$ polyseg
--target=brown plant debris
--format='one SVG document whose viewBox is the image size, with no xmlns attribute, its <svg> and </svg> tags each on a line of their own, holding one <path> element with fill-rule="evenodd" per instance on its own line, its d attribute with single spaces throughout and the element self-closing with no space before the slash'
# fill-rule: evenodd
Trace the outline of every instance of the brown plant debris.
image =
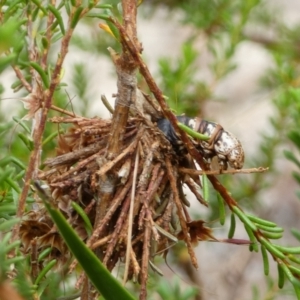
<svg viewBox="0 0 300 300">
<path fill-rule="evenodd" d="M 120 153 L 110 158 L 107 147 L 111 132 L 111 121 L 97 118 L 71 117 L 56 117 L 49 120 L 58 124 L 66 123 L 70 126 L 66 133 L 58 136 L 57 155 L 44 161 L 45 169 L 39 173 L 39 179 L 43 181 L 50 191 L 54 204 L 59 208 L 82 239 L 99 257 L 110 271 L 120 262 L 126 262 L 126 274 L 123 280 L 135 280 L 142 284 L 141 293 L 145 293 L 149 261 L 154 271 L 153 257 L 158 254 L 167 254 L 169 248 L 180 239 L 185 242 L 193 265 L 197 268 L 197 262 L 192 245 L 198 240 L 213 239 L 210 229 L 203 226 L 204 222 L 191 220 L 186 206 L 190 206 L 182 190 L 184 182 L 201 204 L 208 206 L 201 196 L 199 175 L 187 172 L 186 161 L 190 159 L 187 154 L 178 155 L 158 127 L 148 119 L 138 115 L 128 119 L 122 138 Z M 29 213 L 20 228 L 20 236 L 23 242 L 23 252 L 34 252 L 35 256 L 45 249 L 50 247 L 51 251 L 45 261 L 54 257 L 62 264 L 70 260 L 70 253 L 44 208 L 41 204 L 39 208 Z M 93 231 L 89 233 L 83 219 L 75 209 L 73 201 L 85 211 L 93 227 Z M 74 260 L 70 265 L 71 272 L 77 264 Z"/>
</svg>

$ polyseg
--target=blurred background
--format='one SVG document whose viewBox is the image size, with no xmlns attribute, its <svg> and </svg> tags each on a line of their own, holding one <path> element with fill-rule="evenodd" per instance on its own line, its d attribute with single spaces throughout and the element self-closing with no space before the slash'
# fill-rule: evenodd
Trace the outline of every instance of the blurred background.
<svg viewBox="0 0 300 300">
<path fill-rule="evenodd" d="M 261 1 L 257 0 L 194 0 L 183 1 L 169 0 L 163 1 L 145 0 L 139 5 L 138 18 L 138 34 L 144 49 L 143 56 L 159 86 L 168 99 L 169 104 L 177 114 L 196 116 L 219 123 L 241 140 L 246 156 L 244 168 L 269 167 L 269 172 L 261 174 L 226 175 L 219 178 L 244 209 L 258 216 L 273 221 L 286 230 L 284 236 L 278 243 L 288 246 L 298 246 L 299 242 L 292 233 L 290 229 L 300 230 L 299 174 L 300 88 L 300 74 L 299 70 L 300 52 L 300 2 L 296 0 Z M 277 288 L 277 268 L 270 257 L 271 272 L 269 277 L 264 277 L 261 253 L 250 252 L 247 246 L 230 245 L 223 243 L 199 242 L 196 251 L 200 270 L 192 270 L 185 248 L 181 244 L 172 248 L 167 258 L 170 269 L 161 258 L 161 268 L 166 276 L 159 278 L 154 275 L 149 284 L 149 299 L 160 299 L 158 295 L 166 288 L 170 299 L 239 300 L 295 299 L 290 285 L 286 285 L 282 291 Z M 55 94 L 54 104 L 87 117 L 111 117 L 99 98 L 104 93 L 112 104 L 116 90 L 116 74 L 108 52 L 107 46 L 119 51 L 119 46 L 114 39 L 97 26 L 101 21 L 94 18 L 87 18 L 76 29 L 64 67 L 63 81 L 65 85 Z M 11 120 L 14 115 L 22 119 L 26 114 L 20 101 L 26 97 L 25 92 L 14 87 L 16 79 L 14 74 L 9 68 L 0 73 L 0 116 L 2 149 L 26 161 L 29 151 L 19 137 L 23 129 Z M 189 198 L 192 203 L 190 211 L 194 218 L 203 219 L 219 239 L 226 238 L 229 228 L 229 219 L 222 228 L 218 221 L 217 197 L 212 192 L 208 210 Z M 235 238 L 248 239 L 245 229 L 237 224 Z M 51 141 L 47 146 L 43 155 L 54 153 L 55 141 Z M 146 83 L 139 77 L 139 86 L 147 92 Z M 184 295 L 184 290 L 194 294 L 194 288 L 198 291 L 196 296 Z M 49 123 L 47 131 L 51 133 L 54 125 Z M 54 61 L 57 50 L 54 46 L 52 50 Z"/>
</svg>

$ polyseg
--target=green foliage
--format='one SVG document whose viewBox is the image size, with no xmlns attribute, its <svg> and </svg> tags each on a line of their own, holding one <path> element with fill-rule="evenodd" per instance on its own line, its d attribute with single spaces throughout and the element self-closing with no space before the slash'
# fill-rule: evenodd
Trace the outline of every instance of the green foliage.
<svg viewBox="0 0 300 300">
<path fill-rule="evenodd" d="M 292 175 L 300 185 L 300 136 L 299 41 L 299 25 L 288 27 L 271 12 L 264 2 L 259 0 L 241 1 L 236 0 L 200 1 L 165 1 L 165 5 L 181 11 L 183 25 L 193 28 L 177 59 L 161 58 L 158 63 L 159 69 L 160 87 L 168 98 L 169 105 L 179 113 L 185 113 L 189 116 L 203 115 L 205 102 L 219 100 L 226 101 L 226 95 L 221 99 L 217 99 L 215 91 L 216 86 L 237 67 L 234 58 L 240 44 L 245 41 L 252 41 L 253 37 L 247 34 L 248 25 L 255 24 L 264 29 L 272 26 L 276 40 L 262 40 L 260 43 L 273 58 L 274 66 L 262 77 L 261 84 L 264 89 L 272 93 L 274 113 L 270 119 L 271 130 L 261 133 L 261 142 L 254 156 L 248 160 L 251 166 L 267 166 L 271 169 L 268 175 L 260 174 L 253 174 L 249 177 L 232 178 L 228 176 L 222 181 L 238 202 L 244 204 L 253 214 L 245 213 L 235 205 L 232 210 L 228 237 L 233 239 L 238 220 L 243 224 L 251 242 L 250 251 L 261 251 L 264 273 L 271 276 L 268 280 L 268 289 L 271 295 L 268 299 L 274 299 L 286 292 L 288 288 L 278 291 L 288 279 L 295 288 L 296 296 L 300 299 L 299 282 L 294 278 L 299 278 L 299 246 L 289 247 L 275 244 L 269 240 L 281 239 L 283 229 L 275 223 L 252 216 L 261 203 L 261 192 L 271 186 L 276 175 L 276 160 L 283 152 L 278 150 L 284 147 L 284 156 L 296 165 Z M 54 6 L 43 1 L 4 0 L 0 4 L 0 73 L 13 66 L 21 70 L 24 78 L 29 84 L 45 90 L 50 88 L 61 41 L 65 37 L 69 25 L 75 30 L 71 40 L 72 45 L 91 54 L 108 55 L 107 46 L 120 50 L 119 36 L 116 29 L 109 20 L 110 15 L 120 19 L 121 15 L 117 1 L 107 1 L 98 5 L 91 2 L 84 2 L 81 6 L 77 6 L 76 1 L 61 1 Z M 67 282 L 71 277 L 59 274 L 54 269 L 55 259 L 51 260 L 41 267 L 37 277 L 32 276 L 31 257 L 20 253 L 18 242 L 10 243 L 11 234 L 7 233 L 19 219 L 15 218 L 28 160 L 34 148 L 32 133 L 32 120 L 23 120 L 28 110 L 20 109 L 13 112 L 14 118 L 8 117 L 0 108 L 0 144 L 3 150 L 0 157 L 0 281 L 4 281 L 13 262 L 18 273 L 13 282 L 24 299 L 32 299 L 33 295 L 44 300 L 63 295 L 63 289 L 58 287 L 61 281 Z M 86 115 L 90 101 L 90 77 L 94 74 L 89 74 L 86 65 L 82 63 L 73 64 L 71 71 L 72 75 L 67 91 L 77 96 L 79 105 L 74 104 L 76 113 Z M 181 289 L 177 279 L 170 284 L 161 278 L 155 288 L 162 299 L 192 299 L 199 291 L 192 287 Z M 224 201 L 219 194 L 214 193 L 212 188 L 207 188 L 207 177 L 204 176 L 204 198 L 210 200 L 210 220 L 219 219 L 222 226 L 226 221 L 226 211 Z M 47 122 L 42 141 L 44 158 L 54 151 L 56 135 L 65 130 Z M 199 76 L 199 61 L 202 55 L 197 46 L 197 36 L 205 36 L 206 42 L 205 49 L 212 58 L 207 68 L 210 74 L 205 80 Z M 71 101 L 65 92 L 66 83 L 62 82 L 63 70 L 59 75 L 59 82 L 55 88 L 53 99 L 56 106 L 66 108 Z M 58 218 L 66 237 L 73 248 L 86 251 L 74 235 L 72 240 L 68 239 L 66 233 L 73 234 L 58 214 L 53 217 Z M 10 85 L 13 92 L 21 92 L 21 97 L 28 94 L 19 77 Z M 273 280 L 269 264 L 269 252 L 278 265 L 278 283 Z M 83 24 L 89 27 L 90 36 L 81 36 L 78 26 Z M 91 231 L 91 225 L 84 212 L 74 207 L 84 220 L 87 230 Z M 89 267 L 99 263 L 92 258 L 92 264 L 85 263 L 79 255 L 83 267 L 89 273 Z M 34 200 L 31 193 L 26 200 L 26 211 L 31 209 Z M 260 291 L 253 287 L 253 299 L 262 299 Z M 298 227 L 291 231 L 300 243 L 300 232 Z M 98 271 L 93 270 L 90 275 L 97 285 Z M 73 288 L 65 287 L 65 294 L 75 294 Z M 53 19 L 49 31 L 46 23 L 50 15 Z M 0 95 L 8 88 L 1 83 Z M 16 256 L 10 259 L 8 255 L 10 251 L 15 251 Z M 105 283 L 109 277 L 106 273 L 100 281 Z M 99 20 L 103 23 L 101 34 L 98 26 Z M 42 56 L 49 51 L 49 55 L 42 62 Z M 69 24 L 64 16 L 71 18 Z M 32 55 L 34 48 L 37 56 Z M 53 251 L 50 247 L 44 251 Z M 49 116 L 58 115 L 51 112 Z M 300 200 L 300 190 L 297 194 Z"/>
<path fill-rule="evenodd" d="M 173 278 L 171 281 L 163 279 L 159 282 L 158 286 L 156 286 L 156 291 L 163 300 L 171 300 L 175 299 L 182 300 L 194 299 L 194 296 L 198 294 L 197 288 L 193 287 L 188 287 L 183 290 L 181 288 L 178 278 Z"/>
<path fill-rule="evenodd" d="M 91 97 L 89 91 L 90 85 L 89 78 L 92 74 L 88 74 L 86 66 L 82 63 L 78 63 L 73 66 L 73 68 L 72 87 L 73 87 L 75 95 L 79 98 L 80 101 L 75 101 L 78 103 L 76 107 L 80 112 L 83 115 L 87 115 L 87 110 L 89 101 Z"/>
<path fill-rule="evenodd" d="M 31 299 L 34 291 L 32 286 L 28 280 L 26 270 L 28 267 L 28 262 L 24 259 L 23 255 L 19 251 L 20 241 L 10 242 L 11 234 L 9 231 L 15 223 L 20 221 L 15 218 L 10 220 L 2 222 L 0 226 L 0 257 L 1 261 L 0 268 L 0 284 L 6 280 L 6 275 L 10 270 L 13 264 L 18 271 L 14 281 L 14 282 L 18 290 L 22 296 L 26 299 Z M 8 254 L 13 251 L 14 251 L 18 254 L 12 258 L 8 258 Z"/>
<path fill-rule="evenodd" d="M 191 42 L 183 44 L 181 51 L 181 56 L 175 61 L 168 58 L 163 58 L 159 60 L 159 70 L 161 78 L 163 79 L 160 85 L 162 89 L 169 99 L 168 98 L 168 103 L 176 110 L 178 114 L 185 113 L 190 116 L 198 115 L 203 101 L 207 99 L 210 95 L 206 85 L 201 81 L 197 81 L 197 59 L 199 54 L 195 49 Z"/>
<path fill-rule="evenodd" d="M 126 299 L 130 300 L 134 299 L 109 272 L 106 268 L 92 251 L 92 250 L 87 247 L 67 221 L 59 210 L 55 208 L 51 202 L 51 198 L 48 197 L 43 189 L 36 183 L 37 188 L 43 201 L 45 206 L 59 230 L 67 245 L 85 271 L 87 275 L 99 292 L 108 300 Z M 50 261 L 44 269 L 36 280 L 35 284 L 38 284 L 39 279 L 51 269 L 55 263 L 54 261 Z"/>
</svg>

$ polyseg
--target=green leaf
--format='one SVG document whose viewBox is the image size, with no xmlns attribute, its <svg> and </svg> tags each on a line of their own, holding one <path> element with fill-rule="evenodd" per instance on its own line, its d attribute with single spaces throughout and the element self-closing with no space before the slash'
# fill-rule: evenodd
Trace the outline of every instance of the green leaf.
<svg viewBox="0 0 300 300">
<path fill-rule="evenodd" d="M 47 10 L 45 9 L 39 0 L 32 0 L 32 1 L 43 13 L 43 14 L 47 16 L 48 14 Z"/>
<path fill-rule="evenodd" d="M 258 245 L 257 245 L 255 236 L 252 230 L 245 224 L 244 225 L 245 229 L 248 235 L 251 242 L 250 247 L 251 247 L 250 250 L 255 250 L 253 251 L 258 252 Z"/>
<path fill-rule="evenodd" d="M 295 255 L 289 254 L 287 256 L 289 260 L 292 260 L 290 261 L 297 263 L 295 264 L 300 264 L 300 258 L 296 257 Z"/>
<path fill-rule="evenodd" d="M 283 236 L 282 232 L 277 233 L 269 232 L 264 232 L 263 234 L 266 238 L 273 239 L 279 239 Z"/>
<path fill-rule="evenodd" d="M 81 14 L 84 8 L 85 7 L 81 6 L 80 7 L 79 6 L 74 14 L 73 18 L 72 18 L 70 27 L 73 29 L 75 28 L 81 17 Z"/>
<path fill-rule="evenodd" d="M 273 222 L 262 219 L 256 216 L 251 215 L 247 215 L 248 219 L 249 219 L 253 222 L 257 224 L 263 225 L 269 227 L 277 227 L 276 223 L 273 223 Z"/>
<path fill-rule="evenodd" d="M 28 134 L 31 134 L 31 130 L 29 128 L 22 119 L 21 119 L 17 117 L 13 117 L 13 120 L 18 124 L 24 129 L 25 129 Z"/>
<path fill-rule="evenodd" d="M 111 9 L 114 7 L 110 4 L 98 4 L 94 7 L 96 8 L 105 9 Z"/>
<path fill-rule="evenodd" d="M 55 43 L 63 37 L 63 34 L 60 32 L 56 33 L 58 34 L 54 34 L 51 40 L 51 43 L 54 44 Z"/>
<path fill-rule="evenodd" d="M 48 263 L 39 273 L 38 277 L 36 279 L 34 284 L 37 285 L 38 285 L 41 279 L 54 267 L 57 261 L 55 260 L 57 259 L 54 259 L 49 262 Z"/>
<path fill-rule="evenodd" d="M 13 175 L 13 174 L 15 170 L 13 167 L 10 167 L 8 166 L 3 170 L 0 169 L 0 183 L 1 183 L 7 179 L 5 178 L 7 178 L 12 175 Z"/>
<path fill-rule="evenodd" d="M 241 211 L 239 207 L 233 205 L 232 210 L 240 219 L 244 224 L 245 225 L 247 225 L 252 232 L 258 231 L 257 230 L 256 226 L 252 223 L 250 218 L 242 211 Z"/>
<path fill-rule="evenodd" d="M 75 211 L 80 215 L 84 222 L 85 229 L 86 229 L 89 236 L 93 233 L 92 232 L 93 228 L 89 218 L 88 217 L 85 212 L 77 203 L 72 201 L 72 204 L 71 204 Z"/>
<path fill-rule="evenodd" d="M 12 179 L 8 177 L 5 179 L 5 180 L 9 186 L 11 186 L 17 193 L 21 193 L 21 190 L 17 183 Z"/>
<path fill-rule="evenodd" d="M 19 218 L 14 218 L 9 220 L 8 220 L 4 222 L 1 224 L 0 225 L 0 231 L 5 231 L 11 229 L 11 227 L 21 221 L 20 220 Z"/>
<path fill-rule="evenodd" d="M 0 207 L 0 213 L 6 214 L 10 215 L 15 214 L 16 210 L 16 206 L 13 204 L 1 204 Z"/>
<path fill-rule="evenodd" d="M 96 256 L 84 243 L 78 236 L 58 209 L 54 208 L 49 201 L 50 199 L 36 181 L 35 185 L 45 205 L 45 206 L 70 250 L 76 258 L 84 270 L 91 281 L 98 290 L 105 298 L 107 300 L 132 300 L 134 299 L 109 272 Z"/>
<path fill-rule="evenodd" d="M 300 231 L 298 229 L 294 228 L 293 229 L 292 227 L 291 232 L 298 241 L 300 241 Z"/>
<path fill-rule="evenodd" d="M 206 174 L 203 174 L 202 177 L 202 183 L 203 199 L 207 202 L 209 202 L 209 194 L 208 179 Z"/>
<path fill-rule="evenodd" d="M 228 234 L 228 238 L 233 238 L 236 226 L 236 223 L 235 216 L 232 212 L 231 217 L 230 228 Z"/>
<path fill-rule="evenodd" d="M 86 15 L 87 17 L 98 18 L 104 20 L 108 22 L 110 20 L 111 16 L 111 15 L 100 13 L 90 13 Z"/>
<path fill-rule="evenodd" d="M 297 165 L 298 168 L 300 168 L 300 162 L 295 156 L 292 152 L 285 150 L 284 149 L 284 154 L 287 159 L 293 162 Z"/>
<path fill-rule="evenodd" d="M 9 21 L 7 20 L 12 21 L 8 19 L 14 14 L 17 9 L 18 4 L 23 1 L 21 0 L 16 0 L 10 3 L 9 4 L 7 10 L 5 12 L 4 17 L 4 21 Z M 6 22 L 6 24 L 4 26 L 8 24 Z M 2 35 L 0 35 L 1 36 L 2 38 Z M 1 34 L 1 31 L 0 33 Z"/>
<path fill-rule="evenodd" d="M 283 228 L 277 227 L 271 227 L 258 224 L 256 224 L 256 225 L 258 229 L 270 232 L 277 233 L 281 233 L 285 230 Z"/>
<path fill-rule="evenodd" d="M 287 135 L 290 140 L 296 145 L 299 150 L 300 150 L 300 135 L 298 131 L 294 130 L 290 131 Z"/>
<path fill-rule="evenodd" d="M 217 198 L 218 202 L 219 212 L 220 224 L 223 226 L 225 223 L 226 217 L 224 201 L 220 194 L 218 192 L 217 194 Z"/>
<path fill-rule="evenodd" d="M 293 171 L 292 174 L 296 181 L 300 184 L 300 173 L 299 172 Z"/>
<path fill-rule="evenodd" d="M 51 253 L 52 249 L 50 246 L 49 248 L 47 248 L 40 253 L 38 258 L 38 262 L 39 262 L 41 261 Z"/>
<path fill-rule="evenodd" d="M 61 14 L 58 9 L 53 6 L 54 5 L 48 4 L 48 8 L 55 17 L 58 23 L 58 24 L 60 27 L 62 34 L 65 35 L 65 30 L 62 16 L 61 15 Z"/>
<path fill-rule="evenodd" d="M 6 22 L 5 23 L 0 25 L 0 38 L 1 36 L 0 44 L 0 54 L 2 54 L 9 50 L 10 48 L 15 46 L 17 44 L 18 40 L 17 31 L 18 33 L 18 28 L 20 25 L 18 21 L 13 19 L 11 19 Z M 0 68 L 1 66 L 1 61 L 3 58 L 2 56 L 0 62 Z"/>
<path fill-rule="evenodd" d="M 65 131 L 61 130 L 58 130 L 60 131 L 56 131 L 51 134 L 46 138 L 43 140 L 42 145 L 43 146 L 44 146 L 51 141 L 59 134 L 63 133 Z"/>
<path fill-rule="evenodd" d="M 278 272 L 278 286 L 281 290 L 283 288 L 284 284 L 285 275 L 283 269 L 279 263 L 277 264 Z"/>
<path fill-rule="evenodd" d="M 117 41 L 120 41 L 120 34 L 116 26 L 109 20 L 106 21 L 108 26 L 112 32 Z"/>
<path fill-rule="evenodd" d="M 205 141 L 207 141 L 211 138 L 210 137 L 199 133 L 193 130 L 189 127 L 179 122 L 177 124 L 179 128 L 186 132 L 189 136 L 193 137 L 193 138 Z"/>
<path fill-rule="evenodd" d="M 18 133 L 18 136 L 22 141 L 28 149 L 30 151 L 32 151 L 34 148 L 34 144 L 31 138 L 29 137 L 28 137 L 22 133 Z"/>
<path fill-rule="evenodd" d="M 298 269 L 295 267 L 291 265 L 289 265 L 289 268 L 291 271 L 292 272 L 299 276 L 300 276 L 300 269 Z"/>
<path fill-rule="evenodd" d="M 48 77 L 46 73 L 38 63 L 34 62 L 31 62 L 29 63 L 31 67 L 35 69 L 39 74 L 43 82 L 45 87 L 48 89 L 49 87 L 49 81 Z"/>
<path fill-rule="evenodd" d="M 270 243 L 269 241 L 262 237 L 261 236 L 259 240 L 262 245 L 264 245 L 269 252 L 276 257 L 280 258 L 281 259 L 285 259 L 285 255 L 279 250 Z"/>
<path fill-rule="evenodd" d="M 178 239 L 174 236 L 168 232 L 158 225 L 159 224 L 154 223 L 154 225 L 159 232 L 161 234 L 165 237 L 171 240 L 172 242 L 177 243 L 178 241 Z"/>
<path fill-rule="evenodd" d="M 264 270 L 264 274 L 267 276 L 269 273 L 269 262 L 267 252 L 265 246 L 261 245 L 261 250 L 263 261 Z"/>
<path fill-rule="evenodd" d="M 296 296 L 297 296 L 297 300 L 300 300 L 300 289 L 298 285 L 297 284 L 293 284 Z"/>
<path fill-rule="evenodd" d="M 7 56 L 1 57 L 0 58 L 0 73 L 5 70 L 8 65 L 13 62 L 13 61 L 16 57 L 16 56 L 14 53 Z M 0 48 L 1 46 L 1 41 L 0 43 Z M 1 52 L 1 48 L 0 50 Z"/>
</svg>

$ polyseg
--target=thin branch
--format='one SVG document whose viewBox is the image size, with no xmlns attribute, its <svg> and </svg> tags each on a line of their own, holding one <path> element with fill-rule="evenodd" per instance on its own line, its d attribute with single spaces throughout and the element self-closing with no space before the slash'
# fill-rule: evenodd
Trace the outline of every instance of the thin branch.
<svg viewBox="0 0 300 300">
<path fill-rule="evenodd" d="M 57 86 L 60 81 L 60 75 L 62 66 L 66 55 L 68 51 L 68 47 L 74 28 L 71 27 L 72 18 L 75 12 L 76 8 L 74 7 L 70 16 L 69 21 L 68 28 L 65 35 L 62 39 L 60 53 L 57 60 L 52 76 L 50 86 L 48 90 L 44 91 L 43 95 L 44 101 L 44 105 L 42 110 L 42 114 L 40 119 L 39 126 L 34 133 L 34 148 L 30 156 L 30 157 L 24 180 L 24 185 L 21 194 L 19 198 L 19 203 L 16 216 L 20 218 L 24 214 L 26 200 L 29 190 L 31 181 L 35 175 L 34 172 L 36 167 L 36 163 L 40 154 L 42 142 L 42 138 L 47 120 L 48 112 L 51 107 L 52 103 L 53 95 Z M 19 224 L 17 224 L 14 229 L 12 238 L 13 240 L 17 238 L 19 231 Z"/>
<path fill-rule="evenodd" d="M 109 171 L 112 167 L 126 156 L 133 152 L 136 147 L 138 142 L 142 135 L 143 131 L 144 130 L 140 130 L 135 139 L 123 152 L 114 159 L 110 161 L 109 161 L 104 165 L 103 165 L 97 173 L 98 177 L 102 176 Z"/>
<path fill-rule="evenodd" d="M 141 273 L 140 271 L 141 277 L 140 275 L 141 281 L 141 286 L 139 300 L 143 300 L 147 299 L 147 287 L 148 273 L 149 257 L 150 249 L 149 251 L 151 234 L 150 221 L 150 215 L 149 210 L 148 210 L 144 225 L 145 228 L 143 238 L 143 252 L 141 266 Z"/>
<path fill-rule="evenodd" d="M 133 176 L 131 176 L 125 186 L 123 187 L 122 188 L 120 193 L 116 193 L 115 197 L 111 202 L 111 204 L 107 211 L 106 215 L 96 227 L 94 230 L 92 235 L 86 243 L 88 247 L 92 247 L 94 250 L 96 242 L 95 242 L 98 237 L 106 224 L 108 223 L 114 213 L 117 209 L 129 190 L 132 184 Z"/>
<path fill-rule="evenodd" d="M 198 192 L 199 188 L 197 188 L 194 182 L 191 178 L 187 178 L 189 179 L 185 180 L 185 184 L 188 186 L 191 191 L 196 197 L 197 200 L 203 205 L 207 207 L 208 206 L 207 202 L 203 199 L 202 195 Z"/>
<path fill-rule="evenodd" d="M 151 181 L 145 194 L 143 190 L 139 191 L 143 193 L 143 199 L 142 204 L 143 202 L 143 207 L 140 212 L 138 226 L 141 228 L 144 221 L 144 218 L 146 214 L 149 209 L 150 201 L 153 199 L 154 195 L 158 189 L 163 179 L 164 174 L 164 170 L 161 170 L 161 164 L 159 163 L 154 166 L 152 173 L 151 180 Z"/>
<path fill-rule="evenodd" d="M 137 260 L 135 252 L 134 252 L 132 248 L 130 252 L 130 257 L 132 262 L 134 273 L 136 277 L 137 279 L 137 277 L 140 272 L 141 268 Z"/>
<path fill-rule="evenodd" d="M 56 111 L 70 116 L 71 117 L 78 117 L 78 116 L 71 112 L 58 107 L 54 105 L 51 105 L 51 109 Z"/>
<path fill-rule="evenodd" d="M 48 14 L 47 22 L 46 39 L 48 42 L 48 47 L 44 48 L 43 53 L 41 60 L 41 65 L 44 70 L 47 66 L 47 62 L 51 40 L 53 33 L 51 26 L 53 23 L 54 19 L 54 15 L 51 13 Z M 56 1 L 54 0 L 50 0 L 52 1 L 49 1 L 53 7 L 55 7 Z"/>
<path fill-rule="evenodd" d="M 25 78 L 21 71 L 17 66 L 13 65 L 12 66 L 12 67 L 14 70 L 17 77 L 21 82 L 22 84 L 29 93 L 33 92 L 32 91 L 32 87 Z"/>
<path fill-rule="evenodd" d="M 179 172 L 180 172 L 191 175 L 204 175 L 202 174 L 210 175 L 214 175 L 233 174 L 241 174 L 258 173 L 262 173 L 267 171 L 269 170 L 268 166 L 267 168 L 261 167 L 257 167 L 259 168 L 242 169 L 238 169 L 222 170 L 199 170 L 184 168 L 179 168 Z"/>
<path fill-rule="evenodd" d="M 111 114 L 114 114 L 114 110 L 104 94 L 102 95 L 101 96 L 101 100 L 104 105 Z"/>
<path fill-rule="evenodd" d="M 107 157 L 112 158 L 117 155 L 118 155 L 122 146 L 123 137 L 127 121 L 129 114 L 130 104 L 135 103 L 137 83 L 136 74 L 137 65 L 135 59 L 130 54 L 122 39 L 121 41 L 123 50 L 121 55 L 116 54 L 112 49 L 109 49 L 114 63 L 115 65 L 118 78 L 117 82 L 118 90 L 117 98 L 112 120 L 111 133 L 108 143 L 107 152 Z M 137 0 L 122 0 L 124 27 L 127 32 L 137 47 L 137 33 L 136 26 L 137 4 Z"/>
<path fill-rule="evenodd" d="M 175 203 L 177 208 L 177 212 L 179 219 L 182 231 L 184 235 L 184 239 L 186 243 L 187 247 L 192 263 L 197 270 L 198 267 L 197 260 L 195 255 L 191 241 L 191 238 L 188 232 L 186 221 L 184 218 L 182 210 L 184 210 L 183 209 L 179 196 L 176 183 L 176 179 L 173 173 L 172 165 L 169 159 L 167 157 L 166 159 L 166 166 L 171 187 Z"/>
<path fill-rule="evenodd" d="M 114 251 L 119 238 L 119 234 L 124 224 L 126 218 L 128 214 L 130 203 L 131 198 L 129 195 L 125 200 L 122 206 L 122 211 L 121 211 L 117 221 L 116 225 L 109 244 L 108 245 L 106 250 L 105 251 L 105 255 L 103 260 L 103 264 L 107 266 L 110 259 L 113 254 Z"/>
<path fill-rule="evenodd" d="M 130 207 L 128 221 L 128 227 L 127 246 L 126 250 L 125 267 L 123 280 L 123 284 L 125 284 L 127 280 L 129 267 L 130 263 L 130 256 L 132 249 L 131 241 L 132 239 L 133 216 L 133 212 L 135 195 L 135 194 L 137 178 L 137 174 L 139 162 L 139 153 L 138 149 L 137 149 L 135 157 L 135 161 L 133 174 L 133 178 L 131 194 Z"/>
<path fill-rule="evenodd" d="M 88 156 L 92 155 L 96 155 L 94 158 L 104 153 L 103 145 L 103 141 L 94 144 L 92 144 L 84 148 L 77 149 L 71 152 L 69 152 L 53 158 L 46 159 L 44 163 L 46 165 L 50 168 L 52 168 L 56 166 L 66 165 L 71 163 L 77 160 L 81 157 L 87 157 L 87 163 L 90 158 Z M 85 164 L 81 160 L 80 165 Z"/>
</svg>

